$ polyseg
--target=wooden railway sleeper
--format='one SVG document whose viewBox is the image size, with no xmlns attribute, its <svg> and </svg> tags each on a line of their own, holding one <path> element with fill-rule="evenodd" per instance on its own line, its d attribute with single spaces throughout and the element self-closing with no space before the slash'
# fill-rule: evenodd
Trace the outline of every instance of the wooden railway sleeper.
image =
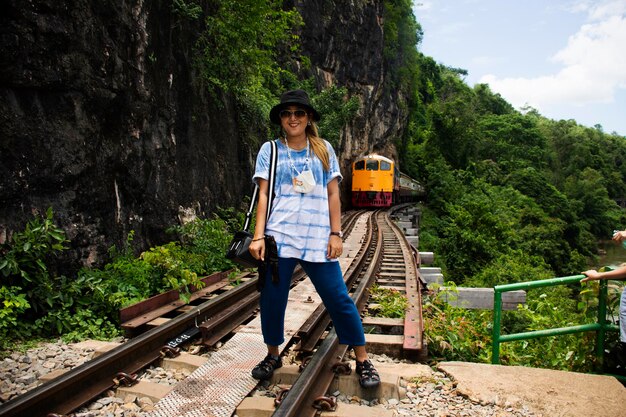
<svg viewBox="0 0 626 417">
<path fill-rule="evenodd" d="M 127 387 L 129 387 L 138 383 L 139 382 L 137 374 L 130 374 L 123 372 L 118 372 L 113 380 L 114 385 L 117 386 L 124 385 Z"/>
</svg>

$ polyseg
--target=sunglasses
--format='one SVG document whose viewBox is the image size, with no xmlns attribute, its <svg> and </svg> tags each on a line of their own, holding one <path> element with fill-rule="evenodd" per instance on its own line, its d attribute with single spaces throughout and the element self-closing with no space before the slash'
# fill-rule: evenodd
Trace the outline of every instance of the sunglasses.
<svg viewBox="0 0 626 417">
<path fill-rule="evenodd" d="M 291 118 L 292 115 L 296 117 L 297 118 L 302 118 L 306 116 L 307 112 L 306 111 L 301 109 L 298 109 L 294 111 L 286 110 L 281 110 L 279 114 L 280 118 L 285 119 Z"/>
</svg>

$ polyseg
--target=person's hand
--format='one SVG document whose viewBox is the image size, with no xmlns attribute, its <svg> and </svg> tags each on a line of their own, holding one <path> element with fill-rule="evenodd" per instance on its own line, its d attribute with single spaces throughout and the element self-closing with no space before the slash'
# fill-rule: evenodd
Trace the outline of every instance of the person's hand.
<svg viewBox="0 0 626 417">
<path fill-rule="evenodd" d="M 580 280 L 581 283 L 590 281 L 594 280 L 598 280 L 602 279 L 600 273 L 596 270 L 588 270 L 581 273 L 587 277 Z"/>
<path fill-rule="evenodd" d="M 617 242 L 621 242 L 625 240 L 626 240 L 626 230 L 622 231 L 618 231 L 613 235 L 612 240 L 616 241 Z"/>
<path fill-rule="evenodd" d="M 343 243 L 342 239 L 338 236 L 334 235 L 330 235 L 329 240 L 327 247 L 327 255 L 326 255 L 328 259 L 333 259 L 337 258 L 342 255 L 343 247 Z"/>
<path fill-rule="evenodd" d="M 254 258 L 258 260 L 264 261 L 265 249 L 265 239 L 261 238 L 261 239 L 254 241 L 251 242 L 249 247 L 249 251 Z"/>
</svg>

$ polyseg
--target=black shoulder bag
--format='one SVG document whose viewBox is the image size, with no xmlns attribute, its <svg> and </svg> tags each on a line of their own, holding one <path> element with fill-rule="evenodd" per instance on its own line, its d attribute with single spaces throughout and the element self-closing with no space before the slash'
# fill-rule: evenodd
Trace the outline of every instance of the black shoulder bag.
<svg viewBox="0 0 626 417">
<path fill-rule="evenodd" d="M 255 186 L 249 208 L 243 228 L 243 230 L 236 232 L 229 246 L 225 257 L 247 268 L 255 268 L 261 266 L 261 261 L 255 259 L 249 251 L 249 247 L 252 241 L 253 234 L 248 231 L 251 221 L 253 211 L 258 199 L 259 189 L 258 185 Z M 269 181 L 268 188 L 270 195 L 266 216 L 266 223 L 269 218 L 274 197 L 274 189 L 277 161 L 277 146 L 275 141 L 270 141 L 271 147 L 270 160 Z M 270 263 L 277 262 L 277 250 L 274 237 L 265 235 L 266 251 L 266 262 Z"/>
</svg>

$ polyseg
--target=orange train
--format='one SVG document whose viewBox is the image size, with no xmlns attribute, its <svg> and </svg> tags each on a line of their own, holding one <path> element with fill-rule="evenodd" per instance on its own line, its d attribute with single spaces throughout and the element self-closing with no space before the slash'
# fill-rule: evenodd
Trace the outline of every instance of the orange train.
<svg viewBox="0 0 626 417">
<path fill-rule="evenodd" d="M 425 189 L 420 183 L 398 170 L 394 161 L 381 155 L 371 154 L 355 160 L 352 165 L 352 192 L 351 201 L 353 207 L 389 207 L 393 204 L 417 200 L 425 194 Z"/>
</svg>

